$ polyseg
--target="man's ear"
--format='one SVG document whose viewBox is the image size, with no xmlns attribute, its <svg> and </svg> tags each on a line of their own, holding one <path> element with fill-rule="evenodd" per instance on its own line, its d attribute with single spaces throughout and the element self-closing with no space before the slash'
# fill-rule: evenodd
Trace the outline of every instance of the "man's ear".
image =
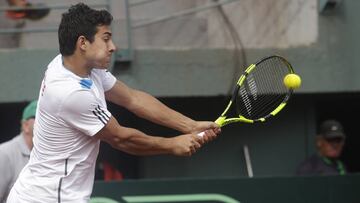
<svg viewBox="0 0 360 203">
<path fill-rule="evenodd" d="M 77 46 L 78 46 L 80 50 L 85 50 L 87 45 L 87 41 L 85 37 L 83 36 L 79 36 L 77 42 Z"/>
</svg>

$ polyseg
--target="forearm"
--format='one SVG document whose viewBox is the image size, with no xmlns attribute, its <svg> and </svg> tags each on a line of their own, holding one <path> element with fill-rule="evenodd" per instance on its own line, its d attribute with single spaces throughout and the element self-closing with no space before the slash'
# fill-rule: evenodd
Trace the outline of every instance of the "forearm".
<svg viewBox="0 0 360 203">
<path fill-rule="evenodd" d="M 138 130 L 131 128 L 120 126 L 114 117 L 111 117 L 107 124 L 94 136 L 95 139 L 99 139 L 108 143 L 113 147 L 117 149 L 121 150 L 134 155 L 149 155 L 170 154 L 178 156 L 189 156 L 196 152 L 206 140 L 203 140 L 203 138 L 194 134 L 185 134 L 168 138 L 159 137 L 155 136 L 150 136 Z"/>
<path fill-rule="evenodd" d="M 171 154 L 173 149 L 172 144 L 170 138 L 166 138 L 146 135 L 146 134 L 138 130 L 131 128 L 120 126 L 114 117 L 111 117 L 109 121 L 104 128 L 99 131 L 94 137 L 108 143 L 113 147 L 117 149 L 121 150 L 134 155 L 144 155 L 167 154 Z"/>
<path fill-rule="evenodd" d="M 188 133 L 192 132 L 195 124 L 195 121 L 184 115 L 178 112 L 171 109 L 162 103 L 154 97 L 144 92 L 136 91 L 135 95 L 136 99 L 132 106 L 128 109 L 133 112 L 138 116 L 151 121 L 158 124 L 177 130 L 184 133 Z"/>
<path fill-rule="evenodd" d="M 134 113 L 138 116 L 155 123 L 167 127 L 177 130 L 186 134 L 190 133 L 194 133 L 201 132 L 206 130 L 213 129 L 218 127 L 215 123 L 211 122 L 197 122 L 186 116 L 178 112 L 171 109 L 162 103 L 154 97 L 144 92 L 132 89 L 127 86 L 123 83 L 118 80 L 115 85 L 109 91 L 105 92 L 105 96 L 107 100 L 124 107 Z"/>
<path fill-rule="evenodd" d="M 161 137 L 147 135 L 135 129 L 127 128 L 120 133 L 122 134 L 117 135 L 117 139 L 110 144 L 115 148 L 124 151 L 130 154 L 141 156 L 149 155 L 170 154 L 172 153 L 171 144 L 169 138 L 165 138 Z"/>
</svg>

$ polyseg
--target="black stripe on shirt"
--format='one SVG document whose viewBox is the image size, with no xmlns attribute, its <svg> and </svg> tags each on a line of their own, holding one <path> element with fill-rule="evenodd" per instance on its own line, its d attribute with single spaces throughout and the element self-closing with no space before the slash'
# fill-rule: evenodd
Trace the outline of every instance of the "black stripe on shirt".
<svg viewBox="0 0 360 203">
<path fill-rule="evenodd" d="M 109 120 L 110 118 L 102 108 L 98 105 L 95 109 L 95 111 L 92 111 L 95 116 L 97 116 L 100 121 L 105 125 L 106 125 L 106 124 Z"/>
<path fill-rule="evenodd" d="M 98 105 L 96 109 L 94 109 L 101 113 L 101 115 L 104 115 L 105 119 L 108 121 L 110 118 L 103 109 L 100 109 L 102 108 Z"/>
<path fill-rule="evenodd" d="M 58 193 L 58 203 L 61 203 L 61 191 L 62 179 L 64 178 L 60 178 L 59 182 Z"/>
<path fill-rule="evenodd" d="M 61 203 L 61 189 L 63 177 L 62 178 L 61 177 L 59 181 L 58 192 L 58 203 Z M 65 164 L 64 173 L 65 177 L 67 175 L 67 171 L 68 159 L 65 159 Z"/>
<path fill-rule="evenodd" d="M 92 111 L 93 114 L 105 125 L 106 125 L 106 120 L 104 120 L 100 115 L 99 116 L 97 111 Z"/>
</svg>

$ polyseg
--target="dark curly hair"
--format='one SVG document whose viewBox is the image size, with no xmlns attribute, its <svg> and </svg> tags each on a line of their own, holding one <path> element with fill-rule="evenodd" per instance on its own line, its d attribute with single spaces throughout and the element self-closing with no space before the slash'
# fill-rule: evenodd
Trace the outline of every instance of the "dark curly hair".
<svg viewBox="0 0 360 203">
<path fill-rule="evenodd" d="M 110 25 L 113 19 L 112 15 L 108 11 L 104 10 L 95 10 L 91 8 L 83 3 L 79 3 L 71 6 L 68 11 L 62 14 L 62 18 L 59 26 L 58 33 L 59 45 L 60 53 L 64 56 L 68 56 L 73 54 L 75 50 L 76 43 L 79 36 L 83 36 L 92 43 L 97 30 L 97 26 L 106 25 Z"/>
</svg>

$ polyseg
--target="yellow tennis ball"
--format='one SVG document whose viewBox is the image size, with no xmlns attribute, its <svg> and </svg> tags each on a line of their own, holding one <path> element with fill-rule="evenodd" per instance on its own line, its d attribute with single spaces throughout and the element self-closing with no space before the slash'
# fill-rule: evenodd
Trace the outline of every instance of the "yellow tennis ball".
<svg viewBox="0 0 360 203">
<path fill-rule="evenodd" d="M 301 80 L 300 76 L 299 76 L 296 74 L 287 74 L 284 78 L 284 83 L 287 88 L 294 89 L 299 88 L 301 85 Z"/>
</svg>

